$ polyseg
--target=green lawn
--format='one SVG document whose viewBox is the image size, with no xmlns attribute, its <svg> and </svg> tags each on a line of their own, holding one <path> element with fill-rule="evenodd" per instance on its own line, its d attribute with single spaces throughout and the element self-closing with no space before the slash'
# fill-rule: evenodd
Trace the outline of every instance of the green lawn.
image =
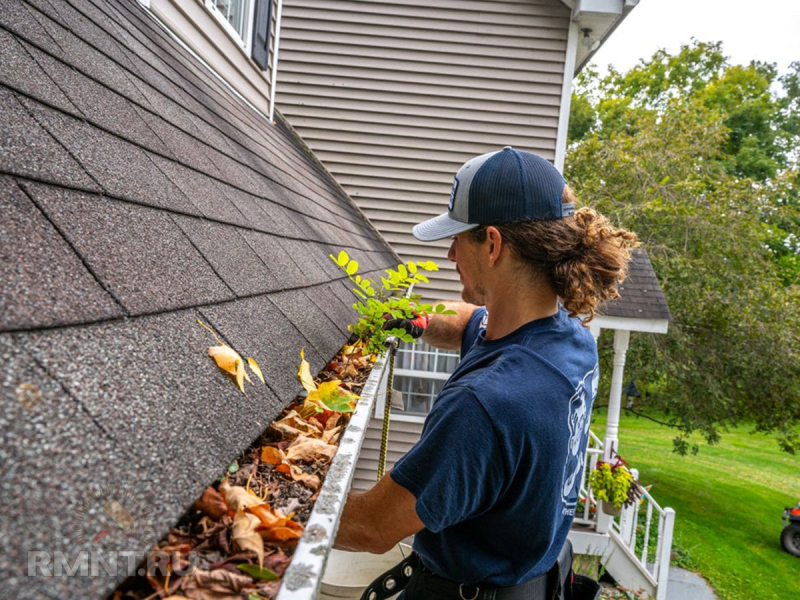
<svg viewBox="0 0 800 600">
<path fill-rule="evenodd" d="M 698 435 L 699 455 L 682 457 L 671 452 L 674 431 L 642 418 L 623 415 L 620 425 L 620 455 L 639 471 L 642 485 L 654 484 L 650 492 L 662 507 L 672 507 L 676 512 L 675 546 L 688 554 L 686 562 L 706 578 L 722 600 L 800 600 L 800 560 L 783 551 L 780 544 L 781 517 L 784 506 L 794 506 L 800 499 L 800 457 L 783 453 L 774 440 L 763 435 L 753 435 L 747 427 L 722 434 L 722 442 L 710 447 Z M 602 408 L 593 418 L 592 430 L 600 437 L 604 436 L 606 411 Z"/>
</svg>

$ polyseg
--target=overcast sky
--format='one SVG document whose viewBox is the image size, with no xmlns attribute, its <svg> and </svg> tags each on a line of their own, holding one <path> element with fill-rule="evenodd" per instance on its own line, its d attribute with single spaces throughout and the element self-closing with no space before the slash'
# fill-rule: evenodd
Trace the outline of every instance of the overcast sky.
<svg viewBox="0 0 800 600">
<path fill-rule="evenodd" d="M 800 61 L 800 0 L 640 0 L 640 2 L 594 56 L 593 61 L 603 72 L 608 64 L 613 64 L 618 70 L 625 70 L 635 65 L 640 58 L 648 58 L 661 47 L 674 51 L 694 37 L 702 41 L 722 41 L 724 51 L 734 64 L 746 64 L 755 59 L 778 64 L 779 73 L 785 73 L 791 61 Z"/>
</svg>

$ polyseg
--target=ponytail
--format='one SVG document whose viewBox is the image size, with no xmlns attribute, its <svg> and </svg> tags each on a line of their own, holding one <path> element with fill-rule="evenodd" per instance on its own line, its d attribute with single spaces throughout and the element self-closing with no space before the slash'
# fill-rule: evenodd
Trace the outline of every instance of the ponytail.
<svg viewBox="0 0 800 600">
<path fill-rule="evenodd" d="M 581 322 L 585 325 L 593 319 L 600 304 L 619 297 L 618 286 L 625 278 L 632 248 L 637 245 L 637 236 L 633 233 L 613 226 L 607 218 L 590 208 L 581 208 L 572 216 L 555 220 L 536 220 L 496 224 L 501 237 L 520 261 L 529 266 L 534 277 L 547 277 L 571 317 L 585 315 Z M 479 242 L 485 240 L 485 226 L 472 231 L 473 239 Z M 565 186 L 562 202 L 574 202 L 573 190 Z"/>
</svg>

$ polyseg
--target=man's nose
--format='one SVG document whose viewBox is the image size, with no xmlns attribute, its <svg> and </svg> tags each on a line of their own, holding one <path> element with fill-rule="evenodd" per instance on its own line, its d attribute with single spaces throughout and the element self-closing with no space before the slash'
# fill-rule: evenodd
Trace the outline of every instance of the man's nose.
<svg viewBox="0 0 800 600">
<path fill-rule="evenodd" d="M 456 254 L 455 245 L 456 241 L 454 240 L 453 240 L 449 249 L 447 257 L 450 261 L 455 262 L 456 262 Z"/>
</svg>

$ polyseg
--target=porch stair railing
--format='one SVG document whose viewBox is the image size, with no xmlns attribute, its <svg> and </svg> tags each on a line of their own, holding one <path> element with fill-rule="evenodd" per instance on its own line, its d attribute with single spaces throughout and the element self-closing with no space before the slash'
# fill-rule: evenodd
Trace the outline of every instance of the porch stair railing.
<svg viewBox="0 0 800 600">
<path fill-rule="evenodd" d="M 580 501 L 574 520 L 575 527 L 571 535 L 578 543 L 576 552 L 601 556 L 601 562 L 612 577 L 626 587 L 635 590 L 642 589 L 657 600 L 666 600 L 667 584 L 675 518 L 675 511 L 670 508 L 662 508 L 648 491 L 644 492 L 641 501 L 624 509 L 619 517 L 613 518 L 597 513 L 597 505 L 588 483 L 589 474 L 603 457 L 603 442 L 591 431 L 585 458 L 585 467 L 580 490 Z M 631 473 L 638 479 L 638 472 L 632 468 Z"/>
</svg>

